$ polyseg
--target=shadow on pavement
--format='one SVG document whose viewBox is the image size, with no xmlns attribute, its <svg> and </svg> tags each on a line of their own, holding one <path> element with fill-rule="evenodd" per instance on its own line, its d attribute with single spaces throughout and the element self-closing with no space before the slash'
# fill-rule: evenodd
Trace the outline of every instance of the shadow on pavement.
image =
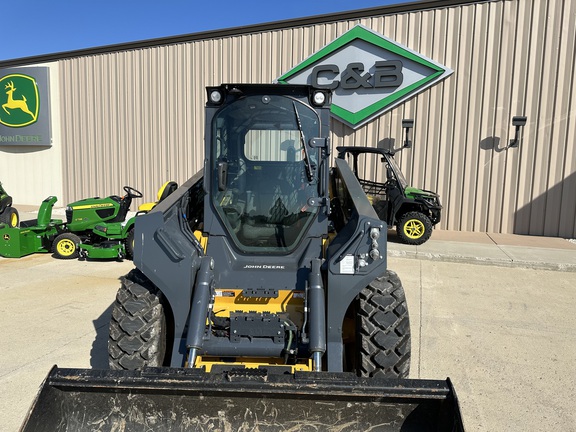
<svg viewBox="0 0 576 432">
<path fill-rule="evenodd" d="M 90 353 L 90 364 L 92 369 L 108 369 L 108 347 L 109 325 L 113 304 L 113 302 L 97 319 L 92 322 L 96 331 L 96 337 L 92 345 Z"/>
</svg>

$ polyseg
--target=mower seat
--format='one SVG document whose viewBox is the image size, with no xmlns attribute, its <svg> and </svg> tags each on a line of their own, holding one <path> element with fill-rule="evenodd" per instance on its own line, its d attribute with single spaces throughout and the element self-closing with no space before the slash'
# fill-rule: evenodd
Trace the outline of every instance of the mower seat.
<svg viewBox="0 0 576 432">
<path fill-rule="evenodd" d="M 138 213 L 146 213 L 150 211 L 159 203 L 169 196 L 173 192 L 178 188 L 178 184 L 173 181 L 168 181 L 157 191 L 157 201 L 141 204 L 138 208 Z"/>
</svg>

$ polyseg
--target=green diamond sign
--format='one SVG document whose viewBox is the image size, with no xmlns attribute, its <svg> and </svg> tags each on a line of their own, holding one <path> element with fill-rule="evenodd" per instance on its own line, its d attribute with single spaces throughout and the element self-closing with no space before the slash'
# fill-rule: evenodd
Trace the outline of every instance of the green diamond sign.
<svg viewBox="0 0 576 432">
<path fill-rule="evenodd" d="M 452 70 L 361 25 L 357 25 L 285 74 L 277 79 L 278 83 L 305 84 L 332 89 L 332 115 L 352 128 L 357 128 L 451 75 Z"/>
</svg>

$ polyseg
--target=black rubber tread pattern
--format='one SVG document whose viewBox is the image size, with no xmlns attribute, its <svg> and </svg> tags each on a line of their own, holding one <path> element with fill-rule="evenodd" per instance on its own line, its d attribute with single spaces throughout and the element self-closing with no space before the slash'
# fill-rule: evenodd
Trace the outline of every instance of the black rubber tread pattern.
<svg viewBox="0 0 576 432">
<path fill-rule="evenodd" d="M 132 370 L 146 367 L 163 366 L 166 349 L 166 322 L 162 300 L 162 294 L 139 270 L 135 269 L 121 279 L 121 286 L 117 294 L 110 321 L 108 342 L 109 368 L 119 370 Z"/>
<path fill-rule="evenodd" d="M 126 258 L 131 260 L 133 259 L 134 251 L 133 247 L 134 243 L 134 228 L 133 228 L 131 229 L 130 229 L 125 240 L 124 241 L 125 250 L 126 254 Z"/>
<path fill-rule="evenodd" d="M 52 251 L 55 258 L 67 260 L 71 259 L 75 259 L 79 257 L 79 249 L 78 245 L 81 243 L 81 239 L 75 234 L 68 232 L 59 235 L 55 238 L 52 244 Z M 61 255 L 58 251 L 58 243 L 63 240 L 68 240 L 74 243 L 75 247 L 70 255 Z"/>
<path fill-rule="evenodd" d="M 411 245 L 420 245 L 424 243 L 431 237 L 433 226 L 431 221 L 429 217 L 421 212 L 415 211 L 411 211 L 403 215 L 397 225 L 397 234 L 400 239 L 405 243 Z M 423 223 L 424 227 L 424 234 L 420 238 L 414 239 L 406 236 L 404 232 L 404 226 L 410 219 L 418 219 Z"/>
<path fill-rule="evenodd" d="M 386 274 L 376 279 L 360 293 L 357 324 L 357 372 L 359 376 L 367 377 L 406 378 L 409 372 L 411 349 L 409 317 L 404 290 L 396 273 L 387 270 Z"/>
</svg>

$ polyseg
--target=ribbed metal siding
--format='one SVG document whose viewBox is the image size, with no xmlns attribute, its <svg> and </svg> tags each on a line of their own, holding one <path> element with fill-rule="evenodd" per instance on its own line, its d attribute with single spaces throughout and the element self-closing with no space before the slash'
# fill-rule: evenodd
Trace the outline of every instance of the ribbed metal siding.
<svg viewBox="0 0 576 432">
<path fill-rule="evenodd" d="M 270 82 L 358 23 L 360 23 L 455 70 L 453 76 L 356 131 L 333 121 L 333 145 L 377 146 L 381 140 L 394 140 L 398 147 L 402 141 L 401 118 L 415 118 L 414 147 L 396 156 L 411 185 L 440 192 L 444 206 L 442 229 L 496 232 L 571 237 L 576 237 L 576 178 L 574 86 L 575 67 L 576 5 L 572 0 L 502 0 L 307 26 L 70 59 L 61 61 L 62 105 L 65 176 L 65 202 L 97 194 L 119 193 L 125 183 L 143 191 L 147 200 L 153 200 L 158 187 L 169 178 L 181 183 L 203 166 L 203 151 L 205 86 L 229 82 Z M 513 134 L 511 116 L 524 114 L 529 117 L 520 149 L 505 149 Z M 369 174 L 381 179 L 383 169 L 371 166 L 362 168 Z"/>
</svg>

